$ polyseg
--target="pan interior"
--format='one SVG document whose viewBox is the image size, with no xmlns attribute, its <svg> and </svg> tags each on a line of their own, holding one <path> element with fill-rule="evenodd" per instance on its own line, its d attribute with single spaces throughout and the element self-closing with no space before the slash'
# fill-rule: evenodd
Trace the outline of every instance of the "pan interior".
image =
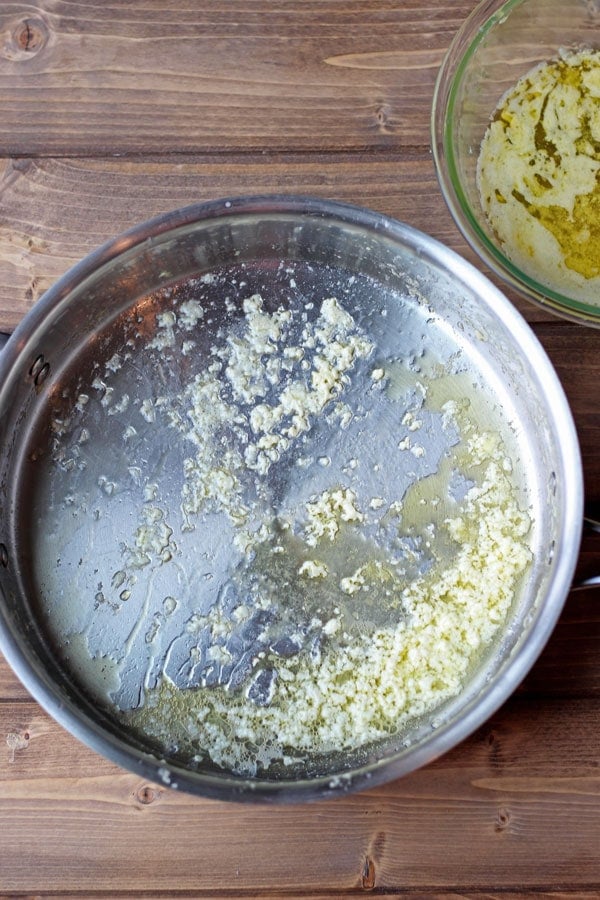
<svg viewBox="0 0 600 900">
<path fill-rule="evenodd" d="M 278 781 L 333 776 L 389 757 L 429 737 L 482 689 L 510 653 L 523 623 L 523 583 L 531 596 L 548 576 L 539 498 L 546 490 L 531 463 L 549 425 L 520 392 L 536 389 L 501 325 L 481 309 L 469 289 L 410 253 L 387 259 L 384 278 L 358 271 L 358 265 L 278 256 L 205 267 L 137 298 L 86 339 L 40 401 L 31 420 L 17 478 L 21 489 L 16 527 L 19 562 L 30 612 L 61 674 L 65 689 L 130 746 L 193 771 Z M 405 705 L 395 699 L 396 719 L 369 717 L 370 699 L 343 686 L 376 659 L 380 689 L 394 692 L 381 665 L 393 639 L 419 614 L 419 596 L 429 602 L 462 550 L 476 544 L 486 503 L 478 500 L 468 513 L 469 498 L 495 492 L 494 477 L 511 512 L 498 533 L 519 563 L 507 568 L 506 583 L 484 570 L 470 574 L 490 601 L 489 619 L 451 641 L 452 622 L 432 613 L 437 638 L 464 649 L 458 670 L 439 668 Z M 305 682 L 289 708 L 298 721 L 311 704 L 310 691 L 320 691 L 320 712 L 304 727 L 273 717 L 282 691 L 290 698 L 298 670 L 319 670 L 323 685 Z M 328 660 L 345 660 L 332 676 Z M 261 720 L 271 722 L 268 738 L 260 729 Z"/>
</svg>

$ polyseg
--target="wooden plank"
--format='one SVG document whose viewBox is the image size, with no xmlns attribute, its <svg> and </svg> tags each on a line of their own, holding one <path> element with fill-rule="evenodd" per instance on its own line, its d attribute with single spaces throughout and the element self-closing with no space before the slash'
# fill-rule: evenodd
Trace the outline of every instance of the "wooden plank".
<svg viewBox="0 0 600 900">
<path fill-rule="evenodd" d="M 151 216 L 199 200 L 228 195 L 281 191 L 337 198 L 371 207 L 416 225 L 475 261 L 449 216 L 435 178 L 429 147 L 429 112 L 437 67 L 452 36 L 477 0 L 404 0 L 396 5 L 375 0 L 243 0 L 135 0 L 103 4 L 95 0 L 39 0 L 25 5 L 6 0 L 0 4 L 0 328 L 13 328 L 44 290 L 77 260 L 111 236 Z M 233 806 L 178 794 L 120 769 L 82 746 L 43 712 L 0 659 L 0 896 L 146 897 L 339 898 L 358 893 L 446 900 L 594 899 L 600 895 L 598 741 L 600 678 L 598 591 L 571 594 L 547 648 L 519 690 L 478 732 L 449 754 L 401 781 L 338 801 L 291 808 Z M 556 366 L 574 412 L 584 458 L 587 500 L 600 508 L 600 424 L 596 387 L 600 365 L 597 331 L 571 326 L 509 293 L 533 326 Z M 598 574 L 598 537 L 585 536 L 576 577 Z"/>
<path fill-rule="evenodd" d="M 521 694 L 529 696 L 539 695 L 570 698 L 600 697 L 600 586 L 586 591 L 572 592 L 566 601 L 565 608 L 553 634 L 541 656 L 519 688 Z M 22 701 L 30 699 L 29 695 L 0 654 L 0 700 Z M 599 573 L 599 559 L 600 536 L 590 536 L 585 539 L 577 577 L 589 577 Z"/>
<path fill-rule="evenodd" d="M 190 203 L 236 195 L 284 193 L 306 194 L 363 205 L 408 223 L 434 236 L 476 264 L 476 258 L 456 228 L 440 194 L 429 152 L 423 151 L 405 155 L 324 156 L 317 154 L 265 158 L 230 157 L 181 162 L 167 158 L 150 161 L 58 159 L 40 160 L 23 159 L 0 161 L 0 328 L 11 330 L 43 292 L 74 263 L 108 239 L 146 219 Z M 510 293 L 511 299 L 530 321 L 557 321 L 555 317 Z"/>
<path fill-rule="evenodd" d="M 0 653 L 0 701 L 9 699 L 21 701 L 30 699 L 30 696 Z"/>
<path fill-rule="evenodd" d="M 407 0 L 395 5 L 373 0 L 310 0 L 300 4 L 285 0 L 274 5 L 266 0 L 230 0 L 226 3 L 149 0 L 105 5 L 95 0 L 41 0 L 32 7 L 4 1 L 0 13 L 4 45 L 0 58 L 1 155 L 100 155 L 178 151 L 196 153 L 213 149 L 352 148 L 429 145 L 429 108 L 437 68 L 456 29 L 474 5 L 474 0 L 448 0 L 438 3 Z"/>
<path fill-rule="evenodd" d="M 388 900 L 402 898 L 402 900 L 422 900 L 427 897 L 433 900 L 533 900 L 598 900 L 598 890 L 556 891 L 504 891 L 467 892 L 461 891 L 440 891 L 437 887 L 430 890 L 420 888 L 418 892 L 401 890 L 397 891 L 377 890 L 375 896 Z M 243 897 L 255 900 L 273 900 L 277 897 L 286 900 L 340 900 L 358 892 L 336 891 L 325 893 L 309 891 L 305 892 L 295 891 L 283 892 L 270 890 L 257 892 L 253 890 L 246 892 L 241 888 L 234 891 L 223 889 L 210 896 L 227 897 Z M 184 898 L 201 896 L 196 892 L 173 890 L 157 892 L 118 892 L 118 898 L 138 897 L 145 900 L 169 900 L 169 898 Z M 85 897 L 85 900 L 115 900 L 115 892 L 95 892 L 82 894 L 78 891 L 76 897 Z M 65 894 L 42 891 L 36 893 L 36 900 L 52 900 L 59 897 L 64 900 Z M 359 892 L 369 892 L 369 888 L 361 885 Z"/>
<path fill-rule="evenodd" d="M 565 390 L 575 420 L 581 447 L 585 480 L 586 502 L 600 508 L 600 411 L 597 389 L 600 379 L 599 335 L 597 330 L 556 320 L 554 324 L 536 325 L 535 330 L 556 369 Z M 600 568 L 595 572 L 600 575 Z M 595 541 L 597 549 L 599 544 Z"/>
<path fill-rule="evenodd" d="M 572 592 L 567 599 L 563 613 L 544 651 L 520 687 L 519 692 L 527 696 L 578 697 L 600 697 L 600 586 L 583 592 Z M 598 569 L 598 549 L 596 549 L 596 572 Z"/>
<path fill-rule="evenodd" d="M 223 890 L 238 895 L 277 888 L 279 893 L 331 893 L 371 887 L 384 891 L 428 890 L 475 891 L 503 889 L 590 889 L 600 884 L 600 865 L 597 849 L 600 784 L 595 747 L 598 724 L 597 703 L 588 701 L 524 703 L 514 701 L 456 750 L 426 768 L 388 786 L 335 801 L 296 807 L 239 806 L 207 801 L 152 785 L 101 760 L 40 714 L 36 706 L 0 704 L 0 734 L 15 733 L 27 727 L 27 746 L 0 756 L 0 892 L 39 892 L 50 886 L 57 892 L 172 890 L 193 891 L 200 896 Z"/>
<path fill-rule="evenodd" d="M 436 900 L 522 900 L 535 898 L 535 900 L 598 900 L 598 891 L 575 891 L 571 892 L 555 891 L 517 892 L 509 891 L 477 893 L 453 892 L 440 891 L 435 888 L 431 891 L 421 889 L 417 892 L 403 890 L 390 892 L 377 890 L 376 896 L 388 900 L 400 897 L 404 900 L 421 900 L 425 897 L 430 897 Z M 276 892 L 271 890 L 257 893 L 253 889 L 251 893 L 241 892 L 219 891 L 218 896 L 234 896 L 250 897 L 254 900 L 271 900 L 275 897 L 282 897 L 286 900 L 336 900 L 349 897 L 347 891 L 340 892 L 336 891 L 325 894 L 318 892 Z M 169 898 L 182 898 L 199 895 L 195 892 L 170 891 L 158 894 L 137 892 L 133 895 L 119 892 L 119 897 L 137 896 L 154 900 Z M 86 900 L 105 900 L 108 895 L 114 900 L 114 895 L 85 893 Z M 35 898 L 52 898 L 59 895 L 38 892 Z M 370 890 L 361 886 L 361 890 Z"/>
</svg>

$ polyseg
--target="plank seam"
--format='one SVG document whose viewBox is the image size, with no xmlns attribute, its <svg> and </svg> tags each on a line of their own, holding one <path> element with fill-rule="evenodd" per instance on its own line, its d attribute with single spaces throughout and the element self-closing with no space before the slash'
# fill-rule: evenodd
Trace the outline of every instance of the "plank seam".
<svg viewBox="0 0 600 900">
<path fill-rule="evenodd" d="M 220 161 L 235 158 L 246 159 L 251 156 L 270 165 L 275 160 L 293 156 L 303 159 L 310 156 L 351 157 L 375 154 L 379 157 L 405 160 L 412 154 L 430 156 L 431 149 L 430 144 L 417 144 L 401 146 L 357 145 L 343 148 L 335 147 L 295 147 L 270 149 L 260 145 L 234 149 L 223 149 L 216 146 L 209 146 L 200 151 L 196 147 L 188 149 L 162 150 L 158 149 L 150 151 L 138 150 L 126 150 L 122 152 L 91 151 L 38 153 L 16 152 L 0 148 L 0 160 L 41 160 L 64 159 L 125 161 L 140 160 L 147 162 L 167 159 L 171 161 L 178 158 L 193 158 L 200 160 L 210 157 Z"/>
<path fill-rule="evenodd" d="M 463 900 L 479 895 L 483 892 L 507 895 L 516 894 L 521 898 L 525 895 L 566 896 L 581 897 L 587 894 L 595 896 L 600 889 L 600 881 L 581 884 L 577 886 L 556 884 L 527 886 L 517 883 L 513 885 L 478 884 L 466 886 L 454 885 L 447 886 L 417 885 L 410 887 L 377 887 L 367 892 L 372 896 L 395 896 L 399 897 L 432 895 L 438 897 L 442 894 L 446 896 L 455 894 Z M 219 888 L 205 891 L 188 889 L 163 891 L 141 891 L 117 889 L 119 898 L 162 899 L 186 900 L 184 898 L 220 898 L 235 897 L 240 899 L 265 897 L 282 898 L 288 897 L 306 898 L 327 896 L 333 900 L 337 897 L 364 896 L 365 890 L 357 886 L 346 889 L 332 891 L 321 888 L 304 890 L 265 888 Z M 64 890 L 57 892 L 35 891 L 36 900 L 56 898 L 115 898 L 115 889 L 98 891 Z M 0 897 L 15 898 L 24 897 L 31 898 L 32 891 L 0 891 Z"/>
</svg>

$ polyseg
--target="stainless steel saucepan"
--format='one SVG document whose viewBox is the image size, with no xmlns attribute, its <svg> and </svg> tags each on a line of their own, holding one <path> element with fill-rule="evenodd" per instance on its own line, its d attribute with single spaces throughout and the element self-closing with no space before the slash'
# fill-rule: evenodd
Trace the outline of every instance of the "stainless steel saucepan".
<svg viewBox="0 0 600 900">
<path fill-rule="evenodd" d="M 375 212 L 311 198 L 275 196 L 217 201 L 166 214 L 112 240 L 67 273 L 26 316 L 0 355 L 0 648 L 34 698 L 72 733 L 106 757 L 155 781 L 217 798 L 289 801 L 330 796 L 390 780 L 421 766 L 458 743 L 491 715 L 523 679 L 553 630 L 571 583 L 579 547 L 582 517 L 582 470 L 574 423 L 557 375 L 530 328 L 500 292 L 470 265 L 429 237 Z M 320 664 L 336 641 L 362 642 L 404 623 L 403 599 L 415 584 L 435 584 L 458 551 L 445 530 L 484 472 L 474 455 L 479 437 L 500 449 L 515 501 L 530 523 L 526 538 L 531 560 L 515 586 L 509 610 L 453 692 L 440 693 L 440 702 L 350 747 L 340 731 L 340 746 L 302 755 L 297 746 L 274 764 L 253 733 L 237 728 L 247 708 L 269 715 L 291 669 Z M 232 696 L 240 715 L 226 724 L 213 701 L 193 720 L 189 697 Z M 462 469 L 460 421 L 470 423 L 471 469 Z M 349 668 L 336 684 L 351 699 L 353 671 Z M 483 595 L 493 574 L 483 564 L 477 578 Z M 226 765 L 234 750 L 253 765 Z M 320 722 L 332 735 L 335 721 Z"/>
</svg>

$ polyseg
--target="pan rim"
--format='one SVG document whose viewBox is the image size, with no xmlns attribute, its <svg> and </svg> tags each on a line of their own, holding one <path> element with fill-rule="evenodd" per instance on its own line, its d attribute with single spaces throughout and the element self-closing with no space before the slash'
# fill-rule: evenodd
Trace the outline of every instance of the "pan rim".
<svg viewBox="0 0 600 900">
<path fill-rule="evenodd" d="M 542 363 L 544 384 L 552 396 L 553 418 L 559 434 L 566 464 L 564 489 L 565 503 L 563 533 L 569 536 L 571 554 L 558 553 L 552 580 L 534 622 L 514 657 L 506 661 L 495 680 L 462 709 L 460 717 L 438 729 L 433 739 L 425 745 L 355 769 L 337 778 L 327 775 L 299 781 L 273 781 L 194 772 L 136 750 L 77 709 L 64 704 L 49 680 L 30 660 L 23 645 L 13 633 L 0 604 L 0 650 L 31 695 L 58 722 L 83 743 L 119 765 L 149 779 L 215 799 L 273 802 L 292 802 L 320 799 L 381 784 L 416 770 L 453 747 L 483 724 L 513 692 L 545 647 L 562 610 L 574 572 L 581 533 L 583 512 L 583 475 L 577 434 L 568 401 L 554 368 L 537 337 L 522 315 L 487 277 L 451 249 L 412 226 L 366 208 L 347 203 L 301 195 L 267 194 L 228 198 L 195 204 L 154 217 L 112 238 L 68 270 L 43 296 L 24 318 L 0 355 L 0 393 L 30 334 L 42 326 L 54 308 L 78 286 L 116 258 L 148 241 L 162 240 L 166 234 L 209 218 L 259 214 L 316 216 L 349 223 L 417 249 L 423 258 L 450 272 L 477 294 L 484 304 L 499 313 L 518 350 Z"/>
</svg>

